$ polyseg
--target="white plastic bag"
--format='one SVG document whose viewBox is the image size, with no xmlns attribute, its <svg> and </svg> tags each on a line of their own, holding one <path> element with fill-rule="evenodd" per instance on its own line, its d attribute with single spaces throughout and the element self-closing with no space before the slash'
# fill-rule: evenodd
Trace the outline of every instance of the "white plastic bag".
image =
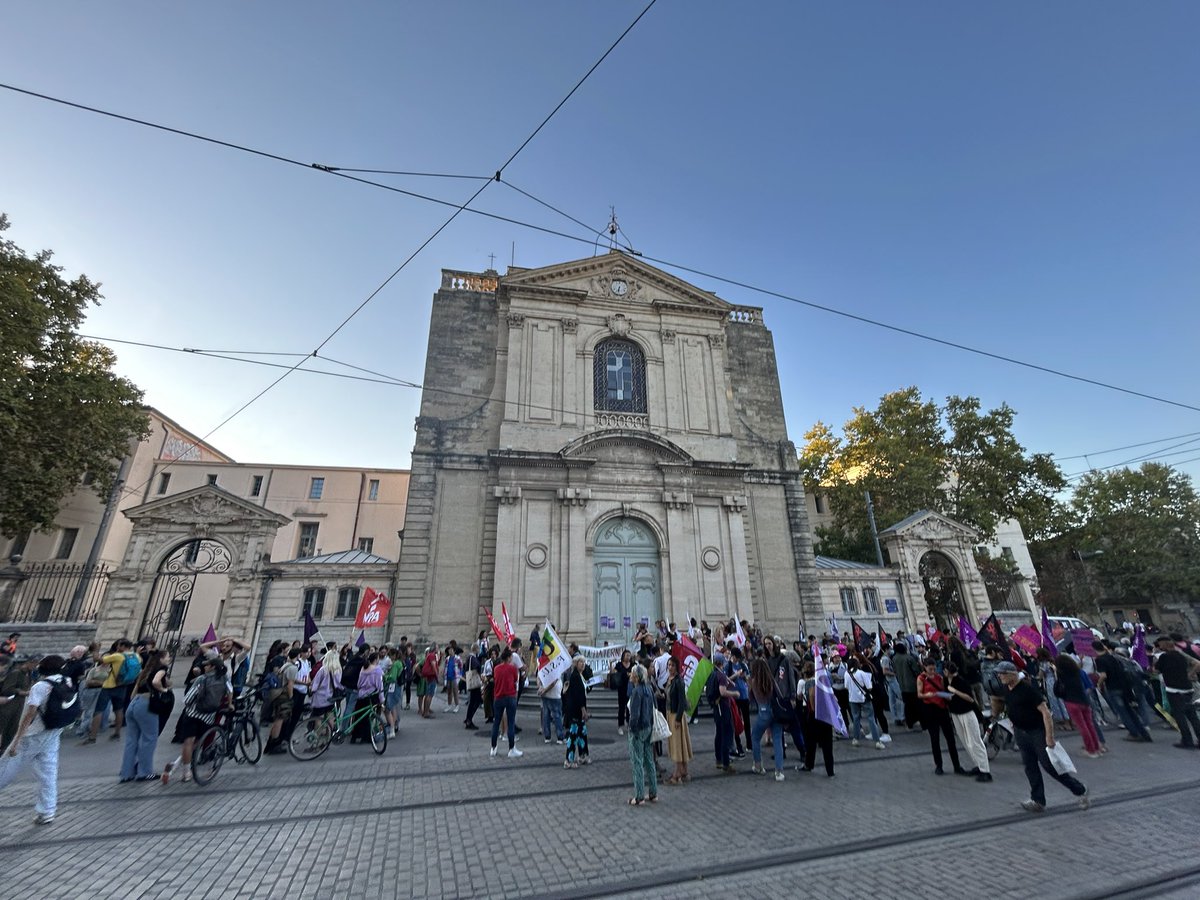
<svg viewBox="0 0 1200 900">
<path fill-rule="evenodd" d="M 1059 775 L 1075 773 L 1077 770 L 1065 748 L 1060 742 L 1056 742 L 1053 747 L 1047 747 L 1046 751 L 1051 765 Z"/>
<path fill-rule="evenodd" d="M 668 740 L 672 734 L 671 729 L 664 715 L 655 708 L 651 740 L 655 742 L 659 741 Z"/>
</svg>

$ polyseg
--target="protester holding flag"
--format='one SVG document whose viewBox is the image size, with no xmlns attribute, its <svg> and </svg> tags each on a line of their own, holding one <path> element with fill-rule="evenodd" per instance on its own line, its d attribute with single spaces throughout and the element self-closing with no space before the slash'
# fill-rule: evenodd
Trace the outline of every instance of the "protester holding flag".
<svg viewBox="0 0 1200 900">
<path fill-rule="evenodd" d="M 815 663 L 806 663 L 803 671 L 806 698 L 805 717 L 805 749 L 803 771 L 813 771 L 817 748 L 820 747 L 827 776 L 834 777 L 833 735 L 834 729 L 832 722 L 835 718 L 840 722 L 840 714 L 822 664 L 823 680 L 818 680 Z M 814 646 L 814 659 L 821 661 L 820 650 Z"/>
<path fill-rule="evenodd" d="M 642 806 L 648 801 L 652 803 L 657 800 L 657 771 L 651 741 L 653 727 L 655 706 L 653 694 L 648 683 L 648 675 L 644 666 L 637 664 L 632 669 L 630 675 L 631 685 L 629 705 L 630 710 L 628 740 L 634 784 L 634 797 L 629 800 L 630 806 Z"/>
</svg>

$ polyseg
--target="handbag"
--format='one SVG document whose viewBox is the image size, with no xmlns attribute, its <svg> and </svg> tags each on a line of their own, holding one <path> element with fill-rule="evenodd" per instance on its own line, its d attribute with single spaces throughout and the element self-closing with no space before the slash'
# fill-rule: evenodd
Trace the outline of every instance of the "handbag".
<svg viewBox="0 0 1200 900">
<path fill-rule="evenodd" d="M 87 671 L 84 682 L 84 686 L 88 688 L 101 688 L 107 679 L 110 672 L 110 667 L 103 664 L 97 664 Z"/>
<path fill-rule="evenodd" d="M 176 699 L 172 690 L 161 691 L 150 689 L 148 701 L 148 708 L 151 713 L 161 716 L 171 714 Z"/>
<path fill-rule="evenodd" d="M 1052 766 L 1057 773 L 1061 775 L 1073 773 L 1077 771 L 1074 764 L 1062 743 L 1056 742 L 1054 746 L 1046 748 L 1047 756 Z"/>
<path fill-rule="evenodd" d="M 671 737 L 672 732 L 665 716 L 656 708 L 653 711 L 653 722 L 651 732 L 651 741 L 655 742 L 667 740 Z"/>
<path fill-rule="evenodd" d="M 780 694 L 777 685 L 772 690 L 770 705 L 772 716 L 775 721 L 785 725 L 791 724 L 795 716 L 795 708 L 784 698 Z"/>
</svg>

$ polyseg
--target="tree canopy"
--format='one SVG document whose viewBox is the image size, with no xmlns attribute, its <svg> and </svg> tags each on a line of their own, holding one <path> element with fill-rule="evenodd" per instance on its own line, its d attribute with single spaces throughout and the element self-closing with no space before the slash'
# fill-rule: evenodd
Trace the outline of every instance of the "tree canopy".
<svg viewBox="0 0 1200 900">
<path fill-rule="evenodd" d="M 62 501 L 90 474 L 94 491 L 104 498 L 110 492 L 121 458 L 128 452 L 130 441 L 144 437 L 149 426 L 138 387 L 111 372 L 116 356 L 105 346 L 82 339 L 75 333 L 89 306 L 100 302 L 99 285 L 82 275 L 69 282 L 61 276 L 62 268 L 51 264 L 50 250 L 29 256 L 7 237 L 0 237 L 0 533 L 12 536 L 52 526 Z M 9 228 L 8 218 L 0 214 L 0 235 Z"/>
<path fill-rule="evenodd" d="M 943 406 L 922 397 L 918 388 L 911 387 L 884 395 L 875 409 L 855 407 L 840 436 L 828 425 L 819 421 L 806 433 L 799 459 L 808 489 L 828 496 L 836 527 L 818 530 L 821 553 L 866 561 L 875 560 L 863 492 L 870 490 L 878 524 L 882 529 L 919 510 L 932 509 L 976 528 L 988 540 L 1002 521 L 1017 517 L 1031 538 L 1060 529 L 1066 513 L 1056 496 L 1066 485 L 1064 475 L 1048 454 L 1029 454 L 1011 432 L 1016 412 L 1006 405 L 984 412 L 978 398 L 950 396 Z"/>
</svg>

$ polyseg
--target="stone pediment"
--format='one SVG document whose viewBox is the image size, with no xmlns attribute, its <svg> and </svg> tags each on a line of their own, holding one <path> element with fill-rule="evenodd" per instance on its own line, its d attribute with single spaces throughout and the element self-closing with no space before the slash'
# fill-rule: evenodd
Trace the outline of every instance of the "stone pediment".
<svg viewBox="0 0 1200 900">
<path fill-rule="evenodd" d="M 705 291 L 623 252 L 614 250 L 607 254 L 535 269 L 514 269 L 500 279 L 499 291 L 539 293 L 550 291 L 578 300 L 596 299 L 648 308 L 676 308 L 693 312 L 706 312 L 715 317 L 727 317 L 734 306 L 713 293 Z"/>
<path fill-rule="evenodd" d="M 976 542 L 981 535 L 973 528 L 934 511 L 922 510 L 909 516 L 881 532 L 880 537 L 896 537 L 923 540 L 933 542 L 960 539 Z"/>
<path fill-rule="evenodd" d="M 148 522 L 162 522 L 183 525 L 221 526 L 232 525 L 243 527 L 261 524 L 277 528 L 291 521 L 288 517 L 273 512 L 243 499 L 214 485 L 204 485 L 181 493 L 167 496 L 124 511 L 124 515 L 135 523 Z"/>
<path fill-rule="evenodd" d="M 584 459 L 613 463 L 653 465 L 662 464 L 689 465 L 693 463 L 692 457 L 674 443 L 651 433 L 633 431 L 622 429 L 610 429 L 591 433 L 578 438 L 563 448 L 560 454 L 564 459 Z"/>
</svg>

